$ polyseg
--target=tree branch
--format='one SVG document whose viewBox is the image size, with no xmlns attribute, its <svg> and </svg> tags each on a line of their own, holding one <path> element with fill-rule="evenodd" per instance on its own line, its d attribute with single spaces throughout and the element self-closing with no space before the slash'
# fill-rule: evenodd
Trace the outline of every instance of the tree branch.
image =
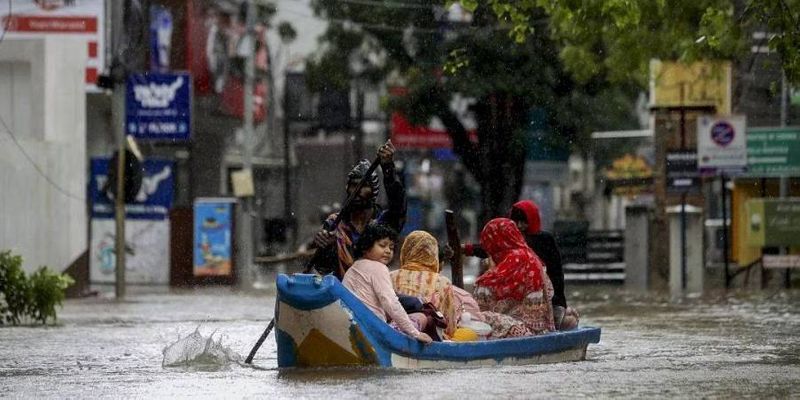
<svg viewBox="0 0 800 400">
<path fill-rule="evenodd" d="M 442 122 L 450 136 L 453 144 L 453 151 L 460 157 L 462 162 L 466 168 L 479 182 L 483 182 L 483 169 L 480 161 L 478 146 L 470 141 L 469 134 L 464 126 L 452 110 L 451 110 L 446 98 L 439 87 L 431 90 L 430 99 L 433 103 L 435 112 Z"/>
</svg>

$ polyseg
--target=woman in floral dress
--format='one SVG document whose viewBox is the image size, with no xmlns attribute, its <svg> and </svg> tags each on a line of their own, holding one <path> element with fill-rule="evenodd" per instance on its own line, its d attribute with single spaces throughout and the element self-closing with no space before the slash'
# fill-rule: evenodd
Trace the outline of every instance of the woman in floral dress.
<svg viewBox="0 0 800 400">
<path fill-rule="evenodd" d="M 497 265 L 479 277 L 475 282 L 474 296 L 483 312 L 483 316 L 493 329 L 490 338 L 498 338 L 537 335 L 555 330 L 551 300 L 553 295 L 553 287 L 546 273 L 545 266 L 534 252 L 527 246 L 522 235 L 512 220 L 505 218 L 497 218 L 488 222 L 481 233 L 480 241 L 483 248 Z"/>
</svg>

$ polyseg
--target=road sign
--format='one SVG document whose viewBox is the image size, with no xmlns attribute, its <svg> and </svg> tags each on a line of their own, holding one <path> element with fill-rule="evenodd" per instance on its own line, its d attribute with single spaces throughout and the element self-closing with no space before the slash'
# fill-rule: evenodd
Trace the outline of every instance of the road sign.
<svg viewBox="0 0 800 400">
<path fill-rule="evenodd" d="M 793 255 L 764 255 L 762 259 L 762 264 L 764 268 L 800 268 L 800 255 L 795 254 Z"/>
<path fill-rule="evenodd" d="M 666 165 L 667 191 L 673 193 L 679 193 L 699 190 L 700 186 L 700 175 L 698 171 L 698 156 L 696 151 L 669 151 L 666 155 Z"/>
<path fill-rule="evenodd" d="M 746 116 L 734 116 L 722 117 L 700 116 L 697 123 L 697 134 L 698 168 L 702 174 L 714 175 L 719 172 L 731 174 L 743 173 L 747 167 Z"/>
<path fill-rule="evenodd" d="M 141 186 L 134 200 L 125 206 L 127 219 L 162 220 L 166 218 L 172 205 L 174 195 L 175 167 L 174 162 L 168 160 L 146 159 L 142 164 L 144 175 Z M 103 189 L 108 179 L 108 173 L 110 166 L 110 158 L 92 158 L 90 162 L 91 176 L 89 187 L 89 194 L 91 201 L 91 218 L 114 218 L 114 205 L 113 200 L 108 198 Z"/>
<path fill-rule="evenodd" d="M 755 176 L 800 176 L 800 127 L 792 127 L 790 128 L 752 128 L 747 130 L 748 175 Z"/>
<path fill-rule="evenodd" d="M 791 246 L 800 244 L 800 198 L 772 198 L 768 199 L 762 198 L 748 200 L 745 204 L 748 218 L 746 225 L 748 244 L 755 247 L 774 246 Z"/>
<path fill-rule="evenodd" d="M 126 133 L 140 139 L 171 140 L 188 140 L 190 135 L 191 80 L 188 72 L 179 72 L 177 73 L 155 73 L 133 74 L 129 76 L 126 89 Z"/>
</svg>

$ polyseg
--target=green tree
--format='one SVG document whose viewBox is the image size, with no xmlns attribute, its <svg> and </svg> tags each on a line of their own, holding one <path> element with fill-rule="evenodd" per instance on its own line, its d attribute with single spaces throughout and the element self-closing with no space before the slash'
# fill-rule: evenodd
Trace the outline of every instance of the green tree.
<svg viewBox="0 0 800 400">
<path fill-rule="evenodd" d="M 513 26 L 512 35 L 514 40 L 521 41 L 532 31 L 539 29 L 536 23 L 543 12 L 546 16 L 546 29 L 561 46 L 560 56 L 568 70 L 580 81 L 600 74 L 616 81 L 633 80 L 644 83 L 647 76 L 648 61 L 653 58 L 691 62 L 700 58 L 715 59 L 737 59 L 750 50 L 753 40 L 752 33 L 758 31 L 769 33 L 763 40 L 771 49 L 779 54 L 784 72 L 791 83 L 800 83 L 800 0 L 593 0 L 571 1 L 529 0 L 462 0 L 461 4 L 471 9 L 481 6 L 490 7 L 497 17 Z"/>
<path fill-rule="evenodd" d="M 455 152 L 467 169 L 481 186 L 483 219 L 503 214 L 518 197 L 521 189 L 524 162 L 529 141 L 525 136 L 531 110 L 545 110 L 552 140 L 580 149 L 585 146 L 589 132 L 610 127 L 621 128 L 620 124 L 634 125 L 631 110 L 632 91 L 608 86 L 602 79 L 589 79 L 580 83 L 566 73 L 558 56 L 559 48 L 543 30 L 527 31 L 524 41 L 508 41 L 509 31 L 487 7 L 476 6 L 469 23 L 449 22 L 444 1 L 395 2 L 314 0 L 315 13 L 331 21 L 329 27 L 321 39 L 321 50 L 307 63 L 308 80 L 313 89 L 346 88 L 355 77 L 381 83 L 387 79 L 399 81 L 410 90 L 408 95 L 389 101 L 390 109 L 403 111 L 414 123 L 427 123 L 432 116 L 438 116 L 452 137 Z M 478 144 L 471 142 L 466 129 L 451 109 L 450 102 L 458 96 L 475 99 L 472 109 L 477 125 Z"/>
</svg>

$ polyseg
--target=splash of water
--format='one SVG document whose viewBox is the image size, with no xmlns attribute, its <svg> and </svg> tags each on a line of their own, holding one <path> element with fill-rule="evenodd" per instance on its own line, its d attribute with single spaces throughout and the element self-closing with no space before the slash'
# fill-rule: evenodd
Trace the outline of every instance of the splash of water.
<svg viewBox="0 0 800 400">
<path fill-rule="evenodd" d="M 228 366 L 231 364 L 241 364 L 241 356 L 230 348 L 222 344 L 222 337 L 216 340 L 213 337 L 215 332 L 206 337 L 201 334 L 198 327 L 195 331 L 164 348 L 162 352 L 164 357 L 162 363 L 162 367 L 186 367 L 191 369 L 208 370 L 217 370 Z"/>
</svg>

